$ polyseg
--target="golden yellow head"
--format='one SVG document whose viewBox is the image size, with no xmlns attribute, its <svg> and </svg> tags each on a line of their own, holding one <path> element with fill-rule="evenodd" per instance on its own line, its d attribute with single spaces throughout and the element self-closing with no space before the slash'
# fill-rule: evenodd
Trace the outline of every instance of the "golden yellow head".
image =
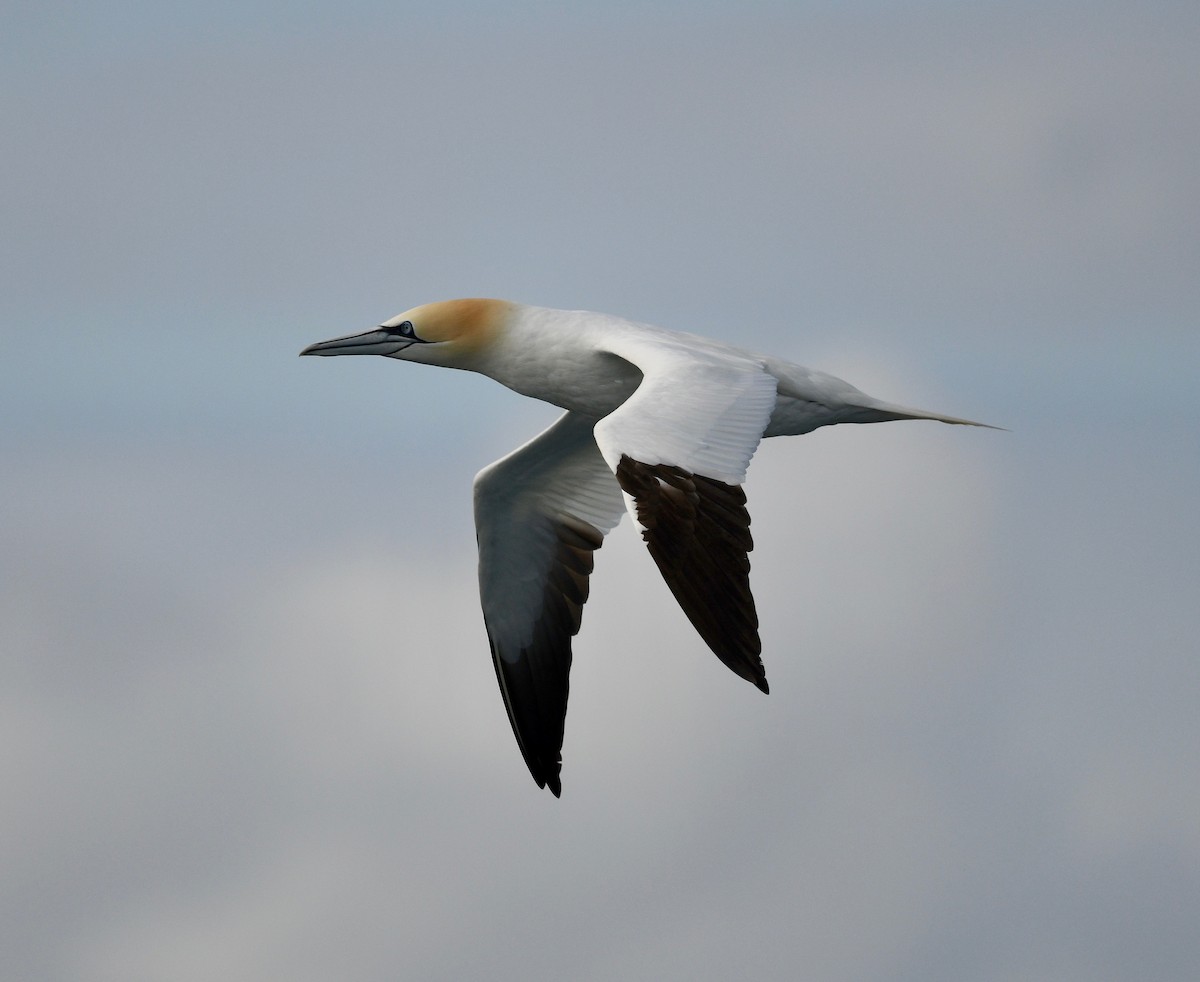
<svg viewBox="0 0 1200 982">
<path fill-rule="evenodd" d="M 302 351 L 302 355 L 372 354 L 451 367 L 470 367 L 474 356 L 487 350 L 514 313 L 516 305 L 504 300 L 473 298 L 429 303 L 409 310 L 386 321 L 374 330 L 311 345 Z"/>
<path fill-rule="evenodd" d="M 381 326 L 386 329 L 395 329 L 406 323 L 411 324 L 412 336 L 418 342 L 442 344 L 452 343 L 456 351 L 466 353 L 481 349 L 491 343 L 510 315 L 514 305 L 508 301 L 480 298 L 470 298 L 435 302 L 419 306 L 396 316 Z"/>
</svg>

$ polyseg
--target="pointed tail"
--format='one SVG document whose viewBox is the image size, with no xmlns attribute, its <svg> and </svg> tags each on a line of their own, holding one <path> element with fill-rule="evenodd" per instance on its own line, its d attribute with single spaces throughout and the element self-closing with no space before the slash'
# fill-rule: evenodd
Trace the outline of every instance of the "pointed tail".
<svg viewBox="0 0 1200 982">
<path fill-rule="evenodd" d="M 955 425 L 961 425 L 1003 430 L 1003 427 L 958 417 L 924 411 L 885 402 L 867 397 L 849 422 L 879 422 L 899 420 L 930 420 Z"/>
</svg>

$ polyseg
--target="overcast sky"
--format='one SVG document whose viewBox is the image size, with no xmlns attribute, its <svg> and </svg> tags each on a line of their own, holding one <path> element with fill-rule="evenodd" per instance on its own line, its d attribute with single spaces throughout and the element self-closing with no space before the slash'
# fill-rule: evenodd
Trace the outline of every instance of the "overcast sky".
<svg viewBox="0 0 1200 982">
<path fill-rule="evenodd" d="M 1123 982 L 1191 978 L 1200 959 L 1200 602 L 1200 179 L 1200 17 L 1193 3 L 939 3 L 243 3 L 34 3 L 6 13 L 0 51 L 0 758 L 0 956 L 8 978 L 52 982 L 548 979 Z M 363 329 L 415 304 L 467 294 L 602 311 L 729 340 L 838 374 L 883 398 L 1007 426 L 1001 433 L 914 423 L 834 428 L 762 447 L 747 482 L 757 547 L 752 556 L 770 697 L 725 670 L 682 618 L 627 521 L 604 544 L 576 649 L 560 801 L 537 789 L 524 769 L 497 692 L 476 595 L 470 478 L 556 416 L 482 378 L 375 359 L 297 359 L 306 343 Z"/>
</svg>

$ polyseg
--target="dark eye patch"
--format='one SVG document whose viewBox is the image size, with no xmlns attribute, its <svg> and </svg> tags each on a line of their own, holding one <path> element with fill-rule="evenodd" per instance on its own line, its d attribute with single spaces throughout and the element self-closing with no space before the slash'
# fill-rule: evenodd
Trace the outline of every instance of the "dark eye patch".
<svg viewBox="0 0 1200 982">
<path fill-rule="evenodd" d="M 410 340 L 417 341 L 421 340 L 416 335 L 412 322 L 407 320 L 398 325 L 384 328 L 385 331 L 394 336 L 398 336 Z"/>
</svg>

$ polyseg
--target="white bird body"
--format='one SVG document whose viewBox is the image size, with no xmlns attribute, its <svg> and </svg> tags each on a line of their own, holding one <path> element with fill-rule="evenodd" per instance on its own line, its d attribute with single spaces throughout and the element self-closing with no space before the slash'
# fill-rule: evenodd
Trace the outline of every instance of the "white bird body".
<svg viewBox="0 0 1200 982">
<path fill-rule="evenodd" d="M 572 638 L 578 630 L 595 549 L 628 509 L 676 599 L 708 645 L 735 672 L 767 690 L 748 575 L 749 519 L 740 485 L 762 437 L 802 434 L 824 425 L 920 418 L 974 426 L 985 425 L 881 402 L 836 377 L 709 339 L 639 324 L 606 314 L 532 307 L 499 300 L 468 299 L 422 305 L 386 321 L 376 330 L 309 346 L 301 354 L 371 354 L 479 372 L 520 393 L 560 407 L 567 412 L 543 434 L 481 471 L 474 482 L 481 598 L 497 676 L 517 742 L 536 782 L 558 793 Z"/>
</svg>

